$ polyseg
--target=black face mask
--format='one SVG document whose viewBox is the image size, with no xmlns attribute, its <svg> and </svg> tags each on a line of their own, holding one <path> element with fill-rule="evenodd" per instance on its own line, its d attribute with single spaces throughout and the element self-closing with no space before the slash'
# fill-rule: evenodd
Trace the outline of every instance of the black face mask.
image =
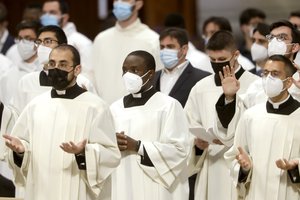
<svg viewBox="0 0 300 200">
<path fill-rule="evenodd" d="M 223 66 L 224 68 L 227 64 L 230 68 L 230 59 L 229 61 L 221 62 L 212 62 L 211 60 L 211 63 L 213 70 L 215 73 L 215 74 L 219 74 L 219 71 L 221 71 L 223 75 Z"/>
<path fill-rule="evenodd" d="M 48 76 L 43 70 L 40 74 L 40 85 L 43 86 L 51 86 L 55 88 L 57 90 L 62 90 L 66 88 L 71 82 L 72 80 L 69 81 L 68 78 L 68 74 L 74 70 L 73 68 L 73 70 L 69 72 L 55 68 L 53 69 L 49 69 L 48 72 Z"/>
</svg>

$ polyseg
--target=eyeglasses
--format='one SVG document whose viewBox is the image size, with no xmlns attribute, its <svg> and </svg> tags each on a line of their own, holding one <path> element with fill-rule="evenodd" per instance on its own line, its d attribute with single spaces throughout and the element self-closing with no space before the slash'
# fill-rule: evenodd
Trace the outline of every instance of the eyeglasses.
<svg viewBox="0 0 300 200">
<path fill-rule="evenodd" d="M 279 77 L 281 73 L 278 71 L 273 71 L 263 70 L 262 74 L 261 72 L 261 77 L 267 77 L 270 73 L 271 76 L 275 78 Z"/>
<path fill-rule="evenodd" d="M 276 40 L 280 42 L 284 41 L 289 40 L 288 36 L 286 34 L 272 35 L 274 34 L 269 34 L 267 35 L 266 36 L 266 37 L 269 42 L 274 38 L 278 39 Z"/>
<path fill-rule="evenodd" d="M 38 46 L 42 44 L 45 46 L 49 46 L 53 43 L 56 42 L 54 43 L 58 43 L 58 41 L 50 38 L 46 38 L 43 40 L 39 39 L 35 40 L 35 44 Z"/>
<path fill-rule="evenodd" d="M 29 38 L 16 37 L 18 38 L 15 38 L 15 43 L 17 43 L 17 44 L 21 42 L 22 41 L 24 43 L 28 43 L 35 42 L 35 39 L 31 38 L 27 37 Z"/>
<path fill-rule="evenodd" d="M 68 63 L 66 62 L 61 62 L 57 63 L 54 61 L 49 61 L 47 65 L 47 66 L 48 71 L 49 69 L 53 69 L 57 67 L 59 69 L 69 72 L 71 72 L 73 69 L 70 71 L 68 71 L 68 68 L 72 67 L 76 67 L 73 65 L 68 65 Z"/>
</svg>

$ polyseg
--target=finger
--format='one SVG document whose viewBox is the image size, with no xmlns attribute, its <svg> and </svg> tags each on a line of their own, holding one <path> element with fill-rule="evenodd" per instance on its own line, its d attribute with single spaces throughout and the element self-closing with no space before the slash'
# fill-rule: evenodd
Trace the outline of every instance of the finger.
<svg viewBox="0 0 300 200">
<path fill-rule="evenodd" d="M 224 79 L 224 77 L 221 71 L 219 71 L 219 76 L 221 81 L 225 80 Z"/>
<path fill-rule="evenodd" d="M 127 137 L 127 136 L 121 133 L 117 133 L 117 138 L 126 139 Z"/>
<path fill-rule="evenodd" d="M 120 151 L 123 151 L 127 149 L 127 145 L 118 145 Z"/>
<path fill-rule="evenodd" d="M 69 142 L 70 146 L 75 147 L 77 145 L 73 142 L 71 141 Z"/>
<path fill-rule="evenodd" d="M 117 143 L 120 145 L 127 145 L 127 140 L 117 139 Z"/>
<path fill-rule="evenodd" d="M 238 147 L 238 150 L 241 155 L 245 155 L 246 154 L 242 147 Z"/>
<path fill-rule="evenodd" d="M 3 134 L 3 138 L 7 139 L 8 140 L 12 140 L 13 137 L 7 134 Z"/>
<path fill-rule="evenodd" d="M 233 77 L 235 77 L 235 69 L 232 65 L 232 67 L 230 67 L 230 72 Z"/>
</svg>

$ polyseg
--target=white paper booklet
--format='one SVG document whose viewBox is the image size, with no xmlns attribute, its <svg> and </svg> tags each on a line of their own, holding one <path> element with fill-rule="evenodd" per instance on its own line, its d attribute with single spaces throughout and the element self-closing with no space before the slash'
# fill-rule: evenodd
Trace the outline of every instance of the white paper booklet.
<svg viewBox="0 0 300 200">
<path fill-rule="evenodd" d="M 212 127 L 208 129 L 207 130 L 202 127 L 195 127 L 193 128 L 189 128 L 190 132 L 195 136 L 196 136 L 196 137 L 208 142 L 210 144 L 214 144 L 213 141 L 213 140 L 218 139 L 215 135 L 213 131 L 213 128 Z"/>
</svg>

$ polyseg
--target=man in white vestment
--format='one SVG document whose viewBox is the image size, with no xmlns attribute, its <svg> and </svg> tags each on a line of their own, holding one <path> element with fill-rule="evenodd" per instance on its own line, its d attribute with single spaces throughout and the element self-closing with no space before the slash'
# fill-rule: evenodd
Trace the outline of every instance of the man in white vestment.
<svg viewBox="0 0 300 200">
<path fill-rule="evenodd" d="M 263 82 L 261 78 L 257 80 L 251 84 L 246 92 L 242 95 L 235 95 L 239 89 L 239 85 L 238 80 L 230 76 L 225 76 L 222 85 L 224 94 L 220 97 L 217 103 L 216 108 L 218 115 L 218 123 L 227 130 L 227 135 L 223 137 L 227 144 L 233 144 L 233 138 L 236 126 L 243 112 L 247 109 L 257 104 L 261 103 L 266 102 L 268 98 L 264 91 Z M 295 56 L 299 50 L 300 38 L 300 34 L 294 26 L 289 22 L 285 20 L 273 22 L 270 27 L 270 34 L 266 36 L 269 41 L 267 50 L 269 56 L 276 55 L 283 55 L 292 61 L 294 60 Z M 290 94 L 297 100 L 300 100 L 300 80 L 297 72 L 293 77 L 293 85 L 288 89 Z M 225 100 L 229 103 L 224 104 Z"/>
<path fill-rule="evenodd" d="M 46 200 L 50 199 L 61 200 L 75 200 L 110 199 L 110 176 L 112 172 L 119 164 L 120 154 L 117 145 L 113 120 L 109 108 L 105 102 L 95 95 L 78 86 L 76 82 L 76 78 L 81 70 L 79 53 L 76 48 L 70 45 L 60 45 L 51 52 L 47 68 L 49 79 L 51 79 L 52 90 L 44 93 L 33 100 L 27 105 L 18 119 L 12 131 L 11 135 L 4 135 L 6 145 L 10 148 L 8 155 L 10 165 L 14 172 L 15 184 L 25 184 L 25 200 Z"/>
<path fill-rule="evenodd" d="M 232 28 L 228 19 L 223 17 L 218 17 L 212 16 L 205 20 L 202 30 L 203 32 L 203 37 L 206 45 L 211 36 L 217 31 L 222 30 L 223 30 L 232 32 Z M 242 65 L 245 70 L 252 71 L 255 67 L 255 65 L 247 58 L 241 54 L 238 55 L 237 61 Z M 208 59 L 203 59 L 203 64 L 201 65 L 206 66 L 207 60 Z M 213 70 L 211 64 L 210 67 L 207 69 L 210 69 L 209 72 L 213 73 Z"/>
<path fill-rule="evenodd" d="M 25 74 L 36 71 L 41 71 L 42 69 L 41 65 L 39 65 L 37 57 L 37 48 L 34 42 L 37 38 L 38 31 L 41 26 L 39 22 L 31 21 L 23 21 L 16 26 L 18 37 L 15 39 L 18 53 L 21 57 L 22 60 L 16 63 L 16 66 L 11 68 L 4 74 L 0 80 L 0 90 L 3 95 L 2 102 L 7 105 L 11 103 L 13 98 L 16 96 L 19 81 Z"/>
<path fill-rule="evenodd" d="M 155 199 L 166 200 L 187 200 L 189 195 L 187 169 L 187 160 L 190 150 L 190 144 L 188 126 L 182 107 L 178 101 L 169 96 L 155 90 L 153 86 L 153 81 L 155 73 L 155 62 L 154 57 L 149 53 L 141 50 L 132 52 L 127 56 L 122 66 L 124 84 L 130 94 L 127 95 L 113 103 L 110 108 L 113 116 L 116 127 L 118 145 L 122 155 L 121 162 L 112 176 L 112 200 L 151 200 Z"/>
<path fill-rule="evenodd" d="M 73 45 L 80 52 L 82 68 L 82 73 L 90 79 L 92 78 L 91 75 L 90 56 L 92 44 L 92 41 L 87 37 L 81 33 L 77 31 L 75 23 L 69 21 L 70 17 L 69 6 L 66 1 L 56 0 L 46 0 L 43 4 L 42 10 L 43 14 L 41 15 L 40 20 L 43 26 L 54 25 L 58 26 L 62 28 L 66 35 L 68 40 L 68 44 Z"/>
<path fill-rule="evenodd" d="M 212 129 L 216 126 L 215 121 L 215 117 L 216 113 L 215 109 L 215 105 L 219 97 L 222 93 L 221 80 L 219 74 L 222 74 L 223 68 L 226 66 L 230 66 L 233 70 L 233 74 L 241 83 L 241 89 L 238 93 L 244 93 L 250 84 L 259 77 L 243 69 L 237 60 L 239 52 L 232 34 L 227 31 L 218 31 L 212 35 L 206 47 L 206 51 L 211 61 L 215 74 L 206 77 L 200 80 L 192 89 L 185 106 L 185 110 L 189 121 L 190 128 L 204 128 L 205 130 Z M 232 200 L 235 193 L 223 155 L 230 147 L 222 142 L 222 138 L 218 138 L 214 131 L 215 140 L 209 144 L 208 142 L 199 138 L 196 138 L 195 143 L 196 145 L 195 150 L 192 154 L 191 165 L 195 165 L 195 170 L 199 172 L 195 184 L 195 199 L 199 200 L 214 200 L 218 199 L 227 200 Z"/>
<path fill-rule="evenodd" d="M 117 19 L 115 26 L 102 32 L 97 35 L 94 41 L 92 51 L 92 63 L 95 85 L 98 93 L 104 100 L 110 104 L 126 94 L 126 90 L 120 78 L 122 75 L 122 71 L 119 66 L 121 66 L 126 56 L 131 52 L 137 50 L 144 50 L 150 53 L 155 57 L 157 69 L 161 69 L 162 67 L 159 57 L 159 37 L 157 33 L 153 31 L 146 25 L 142 23 L 138 17 L 138 13 L 143 5 L 143 0 L 114 0 L 113 8 L 113 12 Z"/>
<path fill-rule="evenodd" d="M 37 71 L 39 72 L 34 72 L 27 74 L 20 79 L 18 86 L 18 91 L 17 95 L 12 104 L 21 112 L 26 105 L 36 96 L 46 91 L 51 90 L 51 85 L 49 85 L 47 77 L 44 71 Z M 61 44 L 67 44 L 67 38 L 65 34 L 61 28 L 57 26 L 50 25 L 41 28 L 38 33 L 38 38 L 35 42 L 37 46 L 37 52 L 39 65 L 41 65 L 41 68 L 45 68 L 45 66 L 48 62 L 49 58 L 49 55 L 53 48 Z M 77 78 L 77 83 L 82 87 L 86 89 L 91 92 L 96 93 L 91 81 L 81 74 L 79 74 Z"/>
<path fill-rule="evenodd" d="M 299 121 L 300 115 L 300 103 L 289 94 L 288 89 L 293 83 L 292 77 L 296 70 L 291 61 L 283 55 L 274 55 L 269 58 L 263 70 L 263 85 L 265 93 L 268 97 L 268 101 L 254 106 L 245 111 L 238 123 L 234 140 L 234 144 L 228 152 L 224 155 L 230 166 L 230 173 L 239 192 L 239 199 L 254 200 L 289 200 L 300 199 L 300 187 L 299 164 L 300 154 L 299 150 L 300 144 L 300 135 L 299 131 L 300 127 Z"/>
</svg>

